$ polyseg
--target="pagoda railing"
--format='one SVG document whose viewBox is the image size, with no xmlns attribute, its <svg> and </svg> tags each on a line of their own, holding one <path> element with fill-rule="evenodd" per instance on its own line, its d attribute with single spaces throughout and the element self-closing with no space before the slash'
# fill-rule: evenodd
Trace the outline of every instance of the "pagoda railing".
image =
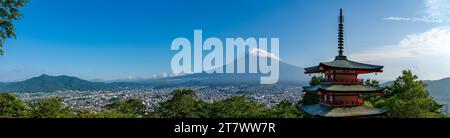
<svg viewBox="0 0 450 138">
<path fill-rule="evenodd" d="M 333 101 L 328 101 L 320 100 L 320 103 L 323 104 L 329 105 L 332 106 L 348 106 L 363 105 L 364 103 L 365 102 L 361 99 L 357 99 L 359 100 L 353 102 L 349 101 L 337 101 L 331 102 Z"/>
<path fill-rule="evenodd" d="M 322 80 L 321 81 L 321 82 L 328 83 L 337 83 L 352 84 L 363 84 L 364 80 L 365 79 L 324 79 Z"/>
</svg>

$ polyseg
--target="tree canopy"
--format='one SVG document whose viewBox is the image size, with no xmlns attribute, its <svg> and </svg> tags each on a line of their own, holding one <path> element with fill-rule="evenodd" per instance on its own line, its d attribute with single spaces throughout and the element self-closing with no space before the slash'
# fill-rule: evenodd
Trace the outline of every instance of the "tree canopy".
<svg viewBox="0 0 450 138">
<path fill-rule="evenodd" d="M 129 114 L 140 115 L 144 113 L 145 111 L 145 106 L 142 99 L 127 99 L 125 100 L 115 100 L 113 103 L 106 105 L 106 109 L 109 110 L 111 110 L 118 113 Z"/>
<path fill-rule="evenodd" d="M 172 98 L 169 100 L 160 104 L 160 106 L 152 113 L 153 117 L 183 118 L 294 118 L 303 117 L 303 115 L 294 104 L 287 101 L 283 101 L 273 107 L 269 108 L 262 104 L 252 100 L 247 99 L 245 96 L 234 96 L 221 101 L 214 101 L 213 103 L 209 103 L 205 102 L 197 97 L 195 91 L 183 89 L 181 90 L 175 90 Z"/>
<path fill-rule="evenodd" d="M 22 13 L 19 9 L 22 7 L 26 6 L 29 2 L 29 0 L 1 0 L 0 3 L 0 55 L 3 55 L 3 49 L 6 39 L 11 38 L 11 37 L 16 38 L 15 29 L 15 25 L 14 27 L 13 21 L 20 19 L 22 17 Z"/>
<path fill-rule="evenodd" d="M 405 118 L 429 118 L 444 117 L 444 115 L 438 110 L 442 107 L 431 97 L 426 89 L 426 85 L 415 75 L 409 70 L 404 70 L 401 77 L 400 75 L 393 83 L 393 84 L 388 86 L 386 93 L 382 98 L 375 102 L 375 107 L 385 107 L 390 109 L 390 113 L 392 117 Z"/>
<path fill-rule="evenodd" d="M 215 118 L 253 118 L 264 117 L 264 112 L 265 108 L 264 105 L 260 104 L 255 101 L 248 100 L 248 99 L 243 96 L 235 96 L 222 101 L 218 101 L 213 103 L 209 105 L 208 110 L 209 116 Z"/>
<path fill-rule="evenodd" d="M 170 99 L 164 102 L 160 103 L 160 106 L 154 111 L 156 112 L 152 114 L 156 117 L 178 118 L 197 118 L 206 117 L 206 104 L 203 100 L 199 99 L 194 91 L 186 89 L 177 89 L 179 90 L 175 90 L 172 94 L 174 96 Z"/>
<path fill-rule="evenodd" d="M 34 102 L 29 103 L 28 117 L 35 118 L 66 118 L 71 117 L 71 112 L 70 114 L 69 109 L 62 106 L 62 101 L 60 98 L 54 97 L 56 98 L 40 99 Z"/>
<path fill-rule="evenodd" d="M 320 100 L 319 98 L 320 98 L 318 94 L 316 93 L 310 93 L 308 92 L 303 95 L 302 100 L 301 99 L 298 103 L 300 106 L 300 104 L 307 105 L 318 104 Z M 320 83 L 320 82 L 323 78 L 323 76 L 313 76 L 310 80 L 310 82 L 309 80 L 310 85 L 316 85 Z"/>
<path fill-rule="evenodd" d="M 0 116 L 7 117 L 17 117 L 24 116 L 26 111 L 26 106 L 21 100 L 16 98 L 15 96 L 8 93 L 0 93 Z"/>
</svg>

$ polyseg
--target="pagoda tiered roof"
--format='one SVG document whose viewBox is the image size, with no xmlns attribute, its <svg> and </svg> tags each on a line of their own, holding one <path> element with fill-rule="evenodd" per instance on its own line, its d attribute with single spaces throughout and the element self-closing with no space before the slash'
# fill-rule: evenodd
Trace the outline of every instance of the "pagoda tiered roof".
<svg viewBox="0 0 450 138">
<path fill-rule="evenodd" d="M 386 88 L 382 87 L 373 86 L 365 85 L 348 85 L 330 84 L 317 84 L 315 85 L 305 86 L 304 85 L 303 90 L 307 92 L 323 91 L 327 91 L 337 93 L 353 93 L 351 92 L 360 93 L 364 93 L 381 92 Z"/>
<path fill-rule="evenodd" d="M 323 104 L 315 104 L 311 105 L 303 105 L 301 106 L 302 110 L 309 114 L 309 115 L 323 117 L 347 117 L 366 116 L 381 115 L 387 113 L 389 109 L 377 108 L 373 108 L 362 105 L 358 106 L 347 106 L 341 107 L 331 106 Z"/>
<path fill-rule="evenodd" d="M 364 70 L 374 72 L 381 72 L 383 67 L 383 66 L 361 63 L 349 60 L 345 58 L 343 59 L 335 59 L 334 61 L 328 62 L 322 62 L 317 66 L 316 66 L 305 68 L 305 73 L 317 73 L 325 70 L 325 68 L 343 69 L 354 70 Z"/>
</svg>

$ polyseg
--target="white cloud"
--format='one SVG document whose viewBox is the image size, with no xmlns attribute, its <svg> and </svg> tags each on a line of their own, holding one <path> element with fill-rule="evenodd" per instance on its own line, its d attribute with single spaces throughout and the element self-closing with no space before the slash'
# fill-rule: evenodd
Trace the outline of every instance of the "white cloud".
<svg viewBox="0 0 450 138">
<path fill-rule="evenodd" d="M 421 79 L 439 79 L 445 77 L 450 77 L 450 26 L 442 27 L 433 28 L 425 32 L 421 33 L 408 35 L 396 44 L 388 45 L 357 52 L 349 55 L 350 58 L 357 61 L 377 63 L 385 65 L 385 75 L 383 79 L 394 79 L 403 69 L 410 69 L 417 73 Z"/>
<path fill-rule="evenodd" d="M 420 17 L 408 17 L 392 16 L 384 18 L 384 20 L 399 21 L 404 21 L 423 22 L 429 22 L 436 23 L 449 22 L 450 20 L 450 0 L 424 0 L 424 4 L 426 8 L 425 15 Z"/>
<path fill-rule="evenodd" d="M 274 54 L 262 49 L 256 48 L 254 48 L 250 50 L 250 55 L 257 56 L 265 57 L 269 57 L 277 60 L 280 60 L 280 58 Z"/>
<path fill-rule="evenodd" d="M 429 18 L 434 21 L 437 22 L 449 21 L 450 15 L 450 1 L 448 0 L 425 0 L 425 4 L 427 8 L 427 13 Z"/>
<path fill-rule="evenodd" d="M 384 18 L 384 20 L 388 20 L 399 21 L 410 21 L 411 19 L 412 18 L 400 17 L 390 16 L 392 17 L 388 17 Z"/>
<path fill-rule="evenodd" d="M 130 80 L 134 80 L 138 78 L 133 76 L 132 76 L 128 76 L 127 79 Z"/>
</svg>

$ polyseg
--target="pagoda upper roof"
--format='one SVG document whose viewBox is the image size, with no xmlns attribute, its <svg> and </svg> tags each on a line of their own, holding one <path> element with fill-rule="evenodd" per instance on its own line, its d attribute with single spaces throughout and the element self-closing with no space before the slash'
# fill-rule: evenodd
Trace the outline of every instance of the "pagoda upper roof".
<svg viewBox="0 0 450 138">
<path fill-rule="evenodd" d="M 320 66 L 331 68 L 343 69 L 358 70 L 381 70 L 383 67 L 384 66 L 374 65 L 362 63 L 357 62 L 346 59 L 336 59 L 330 62 L 322 62 L 317 66 L 316 66 L 305 68 L 305 71 L 309 72 L 314 71 L 316 71 L 320 69 Z"/>
<path fill-rule="evenodd" d="M 313 116 L 328 117 L 347 117 L 364 116 L 379 115 L 388 112 L 388 109 L 374 108 L 368 107 L 363 105 L 359 106 L 357 106 L 335 107 L 327 105 L 321 104 L 316 104 L 312 105 L 303 105 L 302 104 L 301 109 L 307 113 Z"/>
<path fill-rule="evenodd" d="M 365 85 L 349 85 L 331 84 L 315 84 L 317 85 L 304 86 L 303 89 L 305 91 L 316 91 L 321 90 L 339 93 L 344 93 L 355 92 L 366 93 L 382 91 L 386 88 L 382 87 L 380 87 Z"/>
</svg>

